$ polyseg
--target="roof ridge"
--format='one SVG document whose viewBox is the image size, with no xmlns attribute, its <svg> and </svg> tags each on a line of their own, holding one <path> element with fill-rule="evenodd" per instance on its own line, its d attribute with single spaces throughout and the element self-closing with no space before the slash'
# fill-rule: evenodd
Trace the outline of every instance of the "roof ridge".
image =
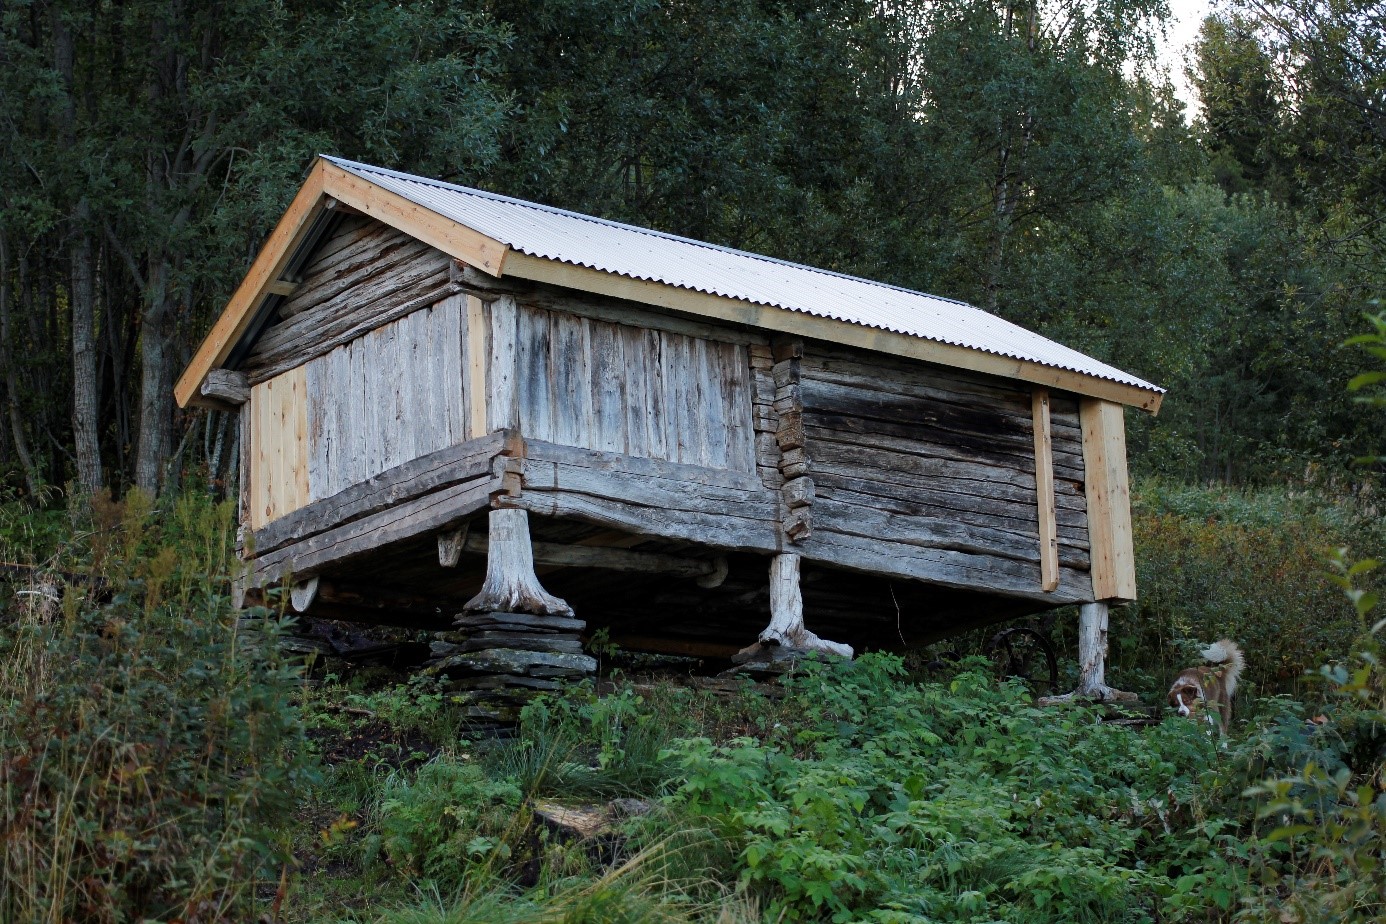
<svg viewBox="0 0 1386 924">
<path fill-rule="evenodd" d="M 542 211 L 726 253 L 745 257 L 772 264 L 830 276 L 912 295 L 923 295 L 929 298 L 977 311 L 1007 323 L 1014 323 L 965 301 L 923 292 L 902 286 L 722 245 L 591 215 L 493 192 L 323 154 L 319 156 L 341 166 L 380 173 L 400 179 Z M 502 241 L 508 246 L 515 246 L 512 241 Z"/>
</svg>

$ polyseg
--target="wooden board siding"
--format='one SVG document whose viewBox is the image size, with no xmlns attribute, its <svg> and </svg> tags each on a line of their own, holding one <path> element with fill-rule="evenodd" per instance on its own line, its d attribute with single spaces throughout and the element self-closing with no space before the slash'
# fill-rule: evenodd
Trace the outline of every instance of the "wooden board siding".
<svg viewBox="0 0 1386 924">
<path fill-rule="evenodd" d="M 300 367 L 252 387 L 250 400 L 245 407 L 248 414 L 251 444 L 248 513 L 250 527 L 257 528 L 309 502 L 307 446 L 307 391 L 305 370 Z"/>
<path fill-rule="evenodd" d="M 513 380 L 518 403 L 518 426 L 526 437 L 557 444 L 709 468 L 755 473 L 750 361 L 745 344 L 705 338 L 520 304 L 514 319 L 515 339 Z M 508 312 L 499 316 L 511 324 Z M 493 383 L 499 372 L 490 370 Z"/>
<path fill-rule="evenodd" d="M 318 501 L 409 461 L 465 441 L 468 425 L 463 369 L 463 345 L 466 319 L 465 298 L 455 295 L 382 326 L 304 365 L 308 398 L 307 429 L 308 501 Z"/>
<path fill-rule="evenodd" d="M 815 488 L 812 537 L 803 544 L 804 556 L 849 567 L 909 575 L 947 585 L 1051 599 L 1055 604 L 1091 599 L 1082 435 L 1075 401 L 1064 395 L 1050 395 L 1050 420 L 1055 513 L 1059 568 L 1057 589 L 1047 595 L 1042 589 L 1032 398 L 1029 388 L 939 367 L 910 366 L 848 350 L 810 343 L 801 364 L 805 441 Z"/>
</svg>

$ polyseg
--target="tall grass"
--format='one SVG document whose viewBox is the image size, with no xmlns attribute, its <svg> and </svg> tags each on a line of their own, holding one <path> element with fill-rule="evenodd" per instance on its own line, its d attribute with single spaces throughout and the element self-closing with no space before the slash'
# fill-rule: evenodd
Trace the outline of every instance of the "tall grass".
<svg viewBox="0 0 1386 924">
<path fill-rule="evenodd" d="M 190 495 L 162 512 L 136 492 L 119 505 L 99 497 L 60 556 L 49 562 L 62 603 L 57 609 L 10 604 L 0 631 L 0 818 L 5 832 L 0 881 L 0 921 L 42 922 L 154 920 L 245 921 L 258 885 L 278 878 L 274 822 L 292 808 L 297 787 L 309 776 L 300 746 L 302 731 L 291 701 L 298 671 L 279 657 L 273 629 L 242 635 L 224 592 L 233 559 L 228 545 L 230 509 Z"/>
</svg>

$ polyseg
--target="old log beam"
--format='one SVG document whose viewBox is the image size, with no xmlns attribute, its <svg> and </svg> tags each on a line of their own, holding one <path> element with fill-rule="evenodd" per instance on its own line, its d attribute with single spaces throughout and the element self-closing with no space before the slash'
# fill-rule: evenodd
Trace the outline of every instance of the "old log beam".
<svg viewBox="0 0 1386 924">
<path fill-rule="evenodd" d="M 633 551 L 626 549 L 597 546 L 531 542 L 534 562 L 538 565 L 558 567 L 580 567 L 629 572 L 661 573 L 702 579 L 713 577 L 721 571 L 725 575 L 724 559 L 706 560 L 689 558 L 661 553 Z M 466 536 L 461 548 L 464 552 L 474 554 L 487 554 L 490 547 L 488 537 L 479 535 Z"/>
</svg>

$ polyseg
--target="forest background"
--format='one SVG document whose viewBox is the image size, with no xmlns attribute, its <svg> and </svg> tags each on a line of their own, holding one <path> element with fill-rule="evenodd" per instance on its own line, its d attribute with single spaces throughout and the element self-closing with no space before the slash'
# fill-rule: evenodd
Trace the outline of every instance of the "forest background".
<svg viewBox="0 0 1386 924">
<path fill-rule="evenodd" d="M 1386 549 L 1379 493 L 1386 371 L 1386 88 L 1386 9 L 1379 0 L 1232 0 L 1204 23 L 1189 66 L 1198 105 L 1187 110 L 1158 66 L 1156 40 L 1169 16 L 1163 0 L 587 0 L 364 3 L 255 0 L 0 0 L 0 578 L 0 657 L 0 920 L 342 921 L 351 924 L 584 921 L 1171 922 L 1381 921 L 1386 918 L 1386 679 L 1369 557 Z M 227 414 L 174 408 L 171 384 L 319 152 L 332 153 L 970 301 L 1169 388 L 1160 416 L 1129 415 L 1139 602 L 1114 614 L 1108 679 L 1155 701 L 1202 644 L 1230 634 L 1250 655 L 1229 740 L 1175 717 L 1140 731 L 1097 720 L 1097 708 L 1045 709 L 983 662 L 873 654 L 725 696 L 607 676 L 532 705 L 508 741 L 474 735 L 437 679 L 305 666 L 284 656 L 276 612 L 231 607 L 235 431 Z M 535 820 L 541 799 L 605 800 L 620 794 L 652 808 L 592 842 L 550 837 Z M 1071 651 L 1073 618 L 1053 629 Z"/>
<path fill-rule="evenodd" d="M 1200 105 L 1188 112 L 1156 65 L 1156 41 L 1170 13 L 1162 0 L 834 0 L 282 3 L 267 0 L 6 0 L 0 11 L 0 493 L 39 499 L 54 486 L 164 491 L 195 475 L 216 487 L 234 478 L 234 431 L 226 414 L 177 411 L 170 387 L 318 152 L 331 153 L 970 301 L 1169 388 L 1160 417 L 1131 419 L 1134 469 L 1178 482 L 1244 485 L 1323 483 L 1358 491 L 1375 424 L 1343 389 L 1362 361 L 1341 343 L 1356 332 L 1385 275 L 1386 27 L 1380 5 L 1366 0 L 1237 0 L 1204 24 L 1189 67 Z"/>
</svg>

